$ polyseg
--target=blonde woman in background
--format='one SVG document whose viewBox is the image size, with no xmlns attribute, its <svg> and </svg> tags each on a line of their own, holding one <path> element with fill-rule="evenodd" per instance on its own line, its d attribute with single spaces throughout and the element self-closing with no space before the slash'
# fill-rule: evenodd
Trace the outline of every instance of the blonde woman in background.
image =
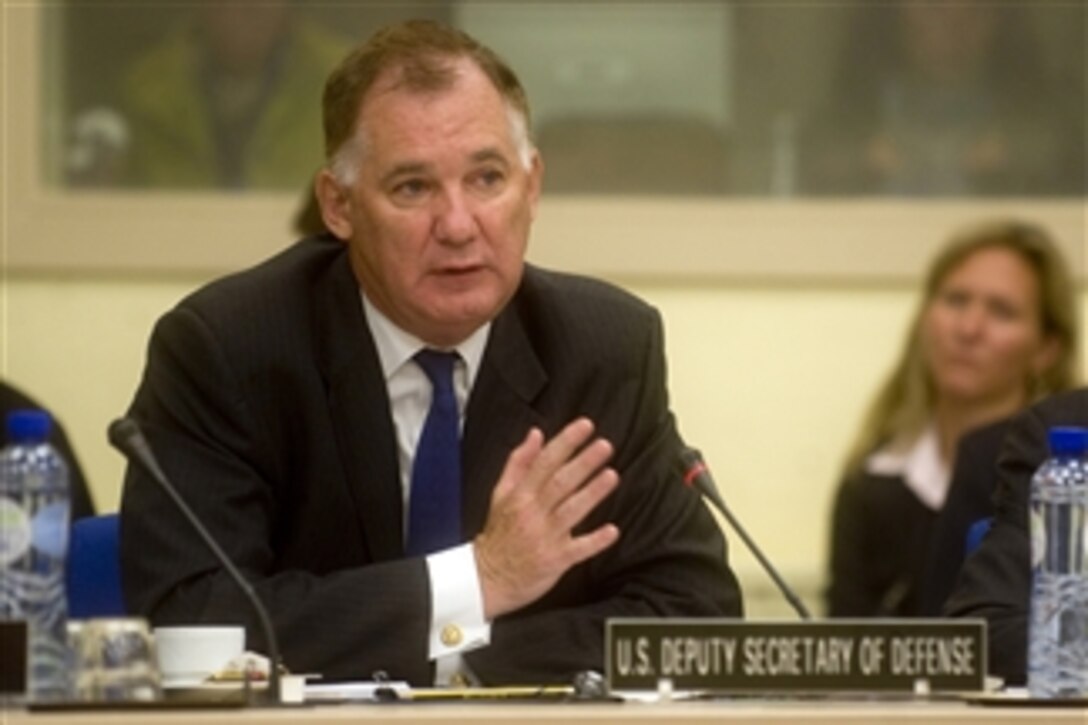
<svg viewBox="0 0 1088 725">
<path fill-rule="evenodd" d="M 918 597 L 929 551 L 933 524 L 947 497 L 957 444 L 967 431 L 1007 417 L 1037 399 L 1075 385 L 1076 353 L 1073 285 L 1067 267 L 1048 233 L 1038 226 L 1003 220 L 971 228 L 955 236 L 933 262 L 927 276 L 922 304 L 911 326 L 901 358 L 874 399 L 849 454 L 833 510 L 828 607 L 829 616 L 910 616 L 918 613 Z"/>
</svg>

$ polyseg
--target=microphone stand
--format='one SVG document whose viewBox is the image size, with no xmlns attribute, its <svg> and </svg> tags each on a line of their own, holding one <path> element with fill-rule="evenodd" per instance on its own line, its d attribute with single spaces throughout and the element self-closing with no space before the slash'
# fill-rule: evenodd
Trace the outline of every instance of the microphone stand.
<svg viewBox="0 0 1088 725">
<path fill-rule="evenodd" d="M 279 665 L 280 660 L 278 643 L 272 623 L 267 611 L 254 590 L 211 534 L 184 500 L 163 471 L 137 423 L 130 418 L 120 418 L 111 423 L 108 431 L 110 443 L 131 460 L 141 465 L 168 495 L 239 588 L 256 614 L 267 645 L 270 662 L 267 693 L 264 704 L 274 706 L 282 705 L 282 692 Z"/>
<path fill-rule="evenodd" d="M 812 615 L 800 598 L 787 583 L 727 506 L 721 497 L 700 452 L 692 448 L 684 450 L 682 457 L 685 465 L 684 484 L 696 488 L 722 515 L 729 523 L 776 585 L 787 601 L 802 620 L 812 620 Z"/>
</svg>

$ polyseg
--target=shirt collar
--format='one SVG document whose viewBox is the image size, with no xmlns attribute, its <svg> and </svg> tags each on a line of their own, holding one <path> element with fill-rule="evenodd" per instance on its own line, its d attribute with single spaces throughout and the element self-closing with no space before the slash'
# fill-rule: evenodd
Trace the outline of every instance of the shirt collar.
<svg viewBox="0 0 1088 725">
<path fill-rule="evenodd" d="M 387 382 L 422 348 L 431 347 L 427 343 L 396 325 L 373 304 L 361 288 L 360 295 L 367 323 L 376 346 L 384 377 Z M 479 328 L 463 341 L 448 350 L 457 352 L 465 364 L 468 386 L 471 387 L 479 370 L 492 323 L 488 322 Z"/>
<path fill-rule="evenodd" d="M 939 441 L 935 424 L 931 423 L 913 443 L 905 449 L 890 444 L 879 449 L 867 458 L 865 466 L 867 472 L 878 475 L 890 475 L 902 477 L 906 486 L 930 509 L 938 510 L 943 506 L 950 482 L 950 472 L 940 456 Z"/>
</svg>

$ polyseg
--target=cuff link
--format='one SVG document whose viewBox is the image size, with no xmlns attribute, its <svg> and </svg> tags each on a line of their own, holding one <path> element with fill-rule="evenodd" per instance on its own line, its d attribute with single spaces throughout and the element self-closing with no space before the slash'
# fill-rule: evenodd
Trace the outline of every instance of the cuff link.
<svg viewBox="0 0 1088 725">
<path fill-rule="evenodd" d="M 440 635 L 440 640 L 443 645 L 447 647 L 455 647 L 461 644 L 463 640 L 463 633 L 460 627 L 452 624 L 447 624 L 442 629 Z"/>
</svg>

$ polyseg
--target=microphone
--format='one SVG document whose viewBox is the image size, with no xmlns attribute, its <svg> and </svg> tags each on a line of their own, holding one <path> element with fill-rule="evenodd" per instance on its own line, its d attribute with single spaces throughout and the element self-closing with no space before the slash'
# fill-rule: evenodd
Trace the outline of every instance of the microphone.
<svg viewBox="0 0 1088 725">
<path fill-rule="evenodd" d="M 583 670 L 576 673 L 572 681 L 573 695 L 574 700 L 599 701 L 611 699 L 609 695 L 607 682 L 600 672 L 593 670 Z"/>
<path fill-rule="evenodd" d="M 812 620 L 812 615 L 799 597 L 781 576 L 723 501 L 700 452 L 690 447 L 682 450 L 681 457 L 684 468 L 683 483 L 690 488 L 694 488 L 704 496 L 726 519 L 777 586 L 787 601 L 802 620 Z"/>
<path fill-rule="evenodd" d="M 129 459 L 141 465 L 162 488 L 179 509 L 240 589 L 257 615 L 267 646 L 270 662 L 267 697 L 267 704 L 278 705 L 282 703 L 282 696 L 279 669 L 279 650 L 275 632 L 267 611 L 253 589 L 172 484 L 161 467 L 136 421 L 129 418 L 119 418 L 111 423 L 108 429 L 109 442 Z"/>
</svg>

